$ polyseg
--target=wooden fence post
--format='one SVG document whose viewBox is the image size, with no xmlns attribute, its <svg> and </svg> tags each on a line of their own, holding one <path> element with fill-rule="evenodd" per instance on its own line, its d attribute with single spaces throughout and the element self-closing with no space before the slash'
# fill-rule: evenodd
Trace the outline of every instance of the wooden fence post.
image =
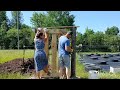
<svg viewBox="0 0 120 90">
<path fill-rule="evenodd" d="M 57 70 L 56 72 L 57 68 L 57 62 L 56 64 L 57 60 L 57 35 L 58 34 L 54 33 L 52 35 L 52 62 L 51 66 L 52 68 L 52 72 L 53 76 L 56 76 Z"/>
<path fill-rule="evenodd" d="M 76 27 L 73 27 L 72 30 L 73 33 L 72 38 L 71 44 L 73 49 L 73 51 L 71 55 L 71 78 L 77 77 L 76 76 Z"/>
<path fill-rule="evenodd" d="M 44 47 L 46 54 L 48 61 L 49 59 L 49 33 L 47 33 L 47 37 L 48 37 L 46 42 L 45 43 L 45 49 Z"/>
</svg>

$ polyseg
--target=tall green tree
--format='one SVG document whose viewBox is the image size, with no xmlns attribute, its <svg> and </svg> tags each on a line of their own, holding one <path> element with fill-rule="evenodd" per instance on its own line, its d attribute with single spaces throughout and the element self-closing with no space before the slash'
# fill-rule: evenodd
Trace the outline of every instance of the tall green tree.
<svg viewBox="0 0 120 90">
<path fill-rule="evenodd" d="M 2 22 L 6 20 L 7 20 L 6 11 L 0 11 L 0 25 L 1 27 Z"/>
<path fill-rule="evenodd" d="M 38 12 L 33 13 L 33 16 L 31 17 L 31 21 L 34 27 L 45 27 L 60 26 L 73 26 L 74 24 L 74 18 L 76 18 L 72 15 L 70 15 L 70 11 L 49 11 L 45 14 L 46 13 L 36 13 Z"/>
<path fill-rule="evenodd" d="M 17 34 L 17 29 L 14 28 L 7 31 L 6 42 L 7 40 L 6 45 L 7 43 L 6 48 L 15 49 L 17 48 L 18 38 L 17 39 L 18 32 Z"/>
<path fill-rule="evenodd" d="M 79 32 L 77 32 L 76 41 L 76 45 L 82 44 L 83 42 L 83 37 L 81 33 Z"/>
<path fill-rule="evenodd" d="M 6 11 L 0 11 L 0 46 L 3 48 L 5 41 L 4 43 L 5 39 L 5 36 L 8 29 L 8 27 L 7 23 L 8 19 L 6 15 Z"/>
<path fill-rule="evenodd" d="M 4 36 L 5 38 L 5 33 L 7 33 L 3 30 L 5 29 L 0 29 L 0 47 L 3 48 L 5 39 Z"/>
<path fill-rule="evenodd" d="M 50 17 L 53 18 L 53 19 L 56 24 L 55 26 L 59 25 L 60 26 L 73 26 L 74 24 L 73 25 L 74 21 L 74 17 L 75 19 L 74 15 L 70 15 L 70 11 L 49 11 L 47 12 Z"/>
<path fill-rule="evenodd" d="M 119 28 L 115 26 L 114 26 L 110 28 L 107 28 L 106 32 L 105 30 L 105 34 L 110 35 L 118 35 L 119 31 Z"/>
<path fill-rule="evenodd" d="M 84 41 L 84 45 L 91 45 L 91 40 L 90 36 L 93 35 L 94 35 L 94 31 L 92 29 L 88 29 L 88 27 L 87 27 L 84 34 L 83 33 Z"/>
<path fill-rule="evenodd" d="M 7 32 L 8 26 L 6 22 L 6 20 L 4 20 L 1 24 L 1 29 L 5 31 L 6 32 Z"/>
<path fill-rule="evenodd" d="M 33 29 L 28 28 L 30 29 L 26 28 L 24 28 L 20 30 L 19 35 L 19 45 L 21 50 L 23 47 L 23 45 L 28 46 L 29 46 L 33 45 L 34 33 L 32 30 Z M 7 30 L 7 34 L 5 42 L 6 42 L 5 46 L 6 48 L 17 49 L 18 48 L 17 44 L 18 46 L 18 30 L 14 28 L 10 29 L 8 32 Z"/>
<path fill-rule="evenodd" d="M 46 19 L 46 15 L 44 13 L 40 13 L 34 12 L 32 17 L 31 18 L 32 25 L 35 27 L 39 27 L 44 26 L 44 25 L 46 22 L 45 23 Z"/>
<path fill-rule="evenodd" d="M 31 27 L 25 24 L 22 24 L 21 29 L 27 28 L 25 29 L 31 29 Z"/>
<path fill-rule="evenodd" d="M 0 11 L 0 28 L 3 23 L 5 23 L 3 24 L 7 27 L 5 27 L 7 32 L 8 28 L 8 24 L 9 20 L 6 14 L 6 11 Z"/>
<path fill-rule="evenodd" d="M 95 45 L 103 45 L 104 43 L 104 33 L 99 31 L 98 30 L 95 34 L 94 33 L 95 37 L 94 41 L 95 39 Z"/>
<path fill-rule="evenodd" d="M 19 29 L 20 29 L 22 25 L 23 20 L 22 15 L 23 15 L 21 11 L 11 11 L 12 16 L 12 20 L 11 21 L 12 27 L 17 28 L 17 18 L 18 20 L 18 21 L 19 25 L 18 23 Z"/>
<path fill-rule="evenodd" d="M 33 41 L 34 38 L 34 31 L 33 33 L 32 29 L 28 28 L 24 28 L 20 30 L 20 48 L 23 48 L 23 45 L 28 46 L 34 45 L 33 44 L 34 39 Z"/>
</svg>

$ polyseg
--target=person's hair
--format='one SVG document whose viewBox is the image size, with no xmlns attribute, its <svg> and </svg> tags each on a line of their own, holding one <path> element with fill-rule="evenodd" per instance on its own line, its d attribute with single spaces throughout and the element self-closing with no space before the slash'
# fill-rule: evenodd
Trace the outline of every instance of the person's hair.
<svg viewBox="0 0 120 90">
<path fill-rule="evenodd" d="M 72 35 L 74 33 L 72 31 L 68 31 L 67 34 Z"/>
<path fill-rule="evenodd" d="M 43 35 L 43 33 L 37 33 L 36 36 L 36 38 L 41 38 L 39 37 Z"/>
</svg>

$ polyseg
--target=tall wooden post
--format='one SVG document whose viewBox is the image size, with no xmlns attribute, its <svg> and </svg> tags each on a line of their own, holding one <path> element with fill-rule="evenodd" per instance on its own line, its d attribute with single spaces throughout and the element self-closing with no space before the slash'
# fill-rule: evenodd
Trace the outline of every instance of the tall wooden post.
<svg viewBox="0 0 120 90">
<path fill-rule="evenodd" d="M 57 64 L 56 66 L 57 58 L 57 35 L 58 34 L 54 33 L 52 35 L 52 63 L 51 68 L 52 66 L 52 72 L 53 76 L 56 76 L 57 70 Z"/>
<path fill-rule="evenodd" d="M 46 55 L 46 56 L 49 61 L 49 33 L 47 33 L 47 37 L 48 37 L 45 43 L 45 47 L 44 48 Z M 46 76 L 46 73 L 45 72 L 41 72 L 44 77 Z M 48 63 L 49 63 L 49 62 L 48 61 Z"/>
<path fill-rule="evenodd" d="M 73 51 L 71 55 L 71 78 L 77 77 L 76 76 L 76 27 L 73 27 L 72 30 L 73 33 L 72 38 L 71 44 L 73 49 Z"/>
<path fill-rule="evenodd" d="M 48 37 L 46 42 L 45 43 L 45 49 L 44 47 L 46 54 L 48 60 L 49 58 L 49 33 L 47 33 L 47 37 Z"/>
</svg>

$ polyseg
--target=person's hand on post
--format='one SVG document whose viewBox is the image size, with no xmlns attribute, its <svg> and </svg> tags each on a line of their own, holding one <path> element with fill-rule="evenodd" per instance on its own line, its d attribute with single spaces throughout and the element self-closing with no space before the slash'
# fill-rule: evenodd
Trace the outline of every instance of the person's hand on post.
<svg viewBox="0 0 120 90">
<path fill-rule="evenodd" d="M 43 28 L 45 36 L 44 42 L 45 41 L 47 41 L 48 37 L 48 35 L 47 37 L 48 32 L 47 28 Z"/>
<path fill-rule="evenodd" d="M 43 32 L 42 28 L 38 28 L 37 31 L 37 33 L 39 33 Z"/>
<path fill-rule="evenodd" d="M 45 33 L 49 33 L 48 32 L 47 28 L 45 28 L 43 29 Z"/>
<path fill-rule="evenodd" d="M 71 52 L 73 52 L 73 49 L 71 49 Z"/>
</svg>

